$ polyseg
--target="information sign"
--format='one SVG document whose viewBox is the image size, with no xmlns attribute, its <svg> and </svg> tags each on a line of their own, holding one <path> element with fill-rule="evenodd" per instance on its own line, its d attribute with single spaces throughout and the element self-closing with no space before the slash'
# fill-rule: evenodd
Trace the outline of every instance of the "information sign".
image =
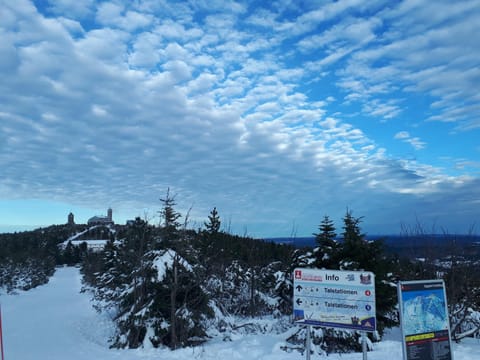
<svg viewBox="0 0 480 360">
<path fill-rule="evenodd" d="M 443 280 L 426 280 L 424 281 L 418 281 L 400 282 L 398 285 L 398 293 L 400 309 L 400 316 L 403 340 L 403 347 L 404 359 L 409 360 L 421 360 L 425 359 L 434 360 L 452 360 L 452 355 L 450 337 L 450 331 L 447 306 L 444 283 Z"/>
<path fill-rule="evenodd" d="M 296 268 L 294 272 L 294 321 L 302 324 L 367 331 L 376 331 L 375 285 L 374 274 L 370 272 L 327 270 Z"/>
</svg>

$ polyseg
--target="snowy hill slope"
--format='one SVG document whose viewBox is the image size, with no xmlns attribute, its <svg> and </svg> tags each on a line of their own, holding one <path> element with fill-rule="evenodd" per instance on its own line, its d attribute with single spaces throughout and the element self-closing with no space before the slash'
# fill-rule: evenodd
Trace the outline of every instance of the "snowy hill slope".
<svg viewBox="0 0 480 360">
<path fill-rule="evenodd" d="M 158 349 L 115 350 L 108 347 L 108 338 L 114 331 L 112 322 L 107 316 L 98 314 L 91 306 L 88 294 L 80 293 L 81 277 L 77 268 L 66 267 L 58 269 L 48 284 L 17 295 L 1 295 L 0 299 L 2 307 L 5 360 L 81 360 L 100 359 L 104 360 L 167 359 L 175 360 L 208 359 L 227 359 L 300 360 L 306 357 L 297 352 L 287 353 L 281 350 L 286 335 L 265 335 L 233 336 L 231 341 L 225 342 L 218 338 L 200 347 L 176 350 Z M 402 360 L 400 341 L 388 340 L 375 345 L 375 350 L 367 355 L 369 360 Z M 471 340 L 454 347 L 455 360 L 478 360 L 480 352 L 480 340 Z M 361 358 L 361 354 L 329 355 L 328 360 L 352 360 Z M 312 359 L 321 359 L 318 355 L 313 355 Z"/>
</svg>

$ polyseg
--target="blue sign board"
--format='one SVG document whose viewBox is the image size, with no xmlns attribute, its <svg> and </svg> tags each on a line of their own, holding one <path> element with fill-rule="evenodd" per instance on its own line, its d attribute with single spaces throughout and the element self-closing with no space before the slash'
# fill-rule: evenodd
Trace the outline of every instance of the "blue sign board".
<svg viewBox="0 0 480 360">
<path fill-rule="evenodd" d="M 403 339 L 403 347 L 404 359 L 409 360 L 451 360 L 452 356 L 447 302 L 446 301 L 445 289 L 443 280 L 423 280 L 421 281 L 414 281 L 400 282 L 398 285 L 398 291 L 400 311 L 400 316 Z"/>
</svg>

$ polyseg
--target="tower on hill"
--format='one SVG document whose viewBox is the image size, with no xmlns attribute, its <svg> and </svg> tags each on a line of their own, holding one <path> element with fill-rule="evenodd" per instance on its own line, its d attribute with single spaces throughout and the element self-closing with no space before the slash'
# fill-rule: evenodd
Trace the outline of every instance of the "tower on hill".
<svg viewBox="0 0 480 360">
<path fill-rule="evenodd" d="M 68 215 L 68 217 L 67 224 L 70 225 L 75 225 L 74 219 L 74 215 L 71 211 Z"/>
</svg>

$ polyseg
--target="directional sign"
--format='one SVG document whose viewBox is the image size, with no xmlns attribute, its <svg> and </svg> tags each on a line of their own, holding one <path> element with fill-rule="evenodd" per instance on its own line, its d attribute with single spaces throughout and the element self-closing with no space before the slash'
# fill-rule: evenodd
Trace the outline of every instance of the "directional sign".
<svg viewBox="0 0 480 360">
<path fill-rule="evenodd" d="M 295 322 L 303 324 L 352 329 L 367 331 L 375 331 L 376 327 L 375 288 L 374 274 L 370 272 L 325 270 L 297 268 L 294 272 L 294 318 Z"/>
</svg>

